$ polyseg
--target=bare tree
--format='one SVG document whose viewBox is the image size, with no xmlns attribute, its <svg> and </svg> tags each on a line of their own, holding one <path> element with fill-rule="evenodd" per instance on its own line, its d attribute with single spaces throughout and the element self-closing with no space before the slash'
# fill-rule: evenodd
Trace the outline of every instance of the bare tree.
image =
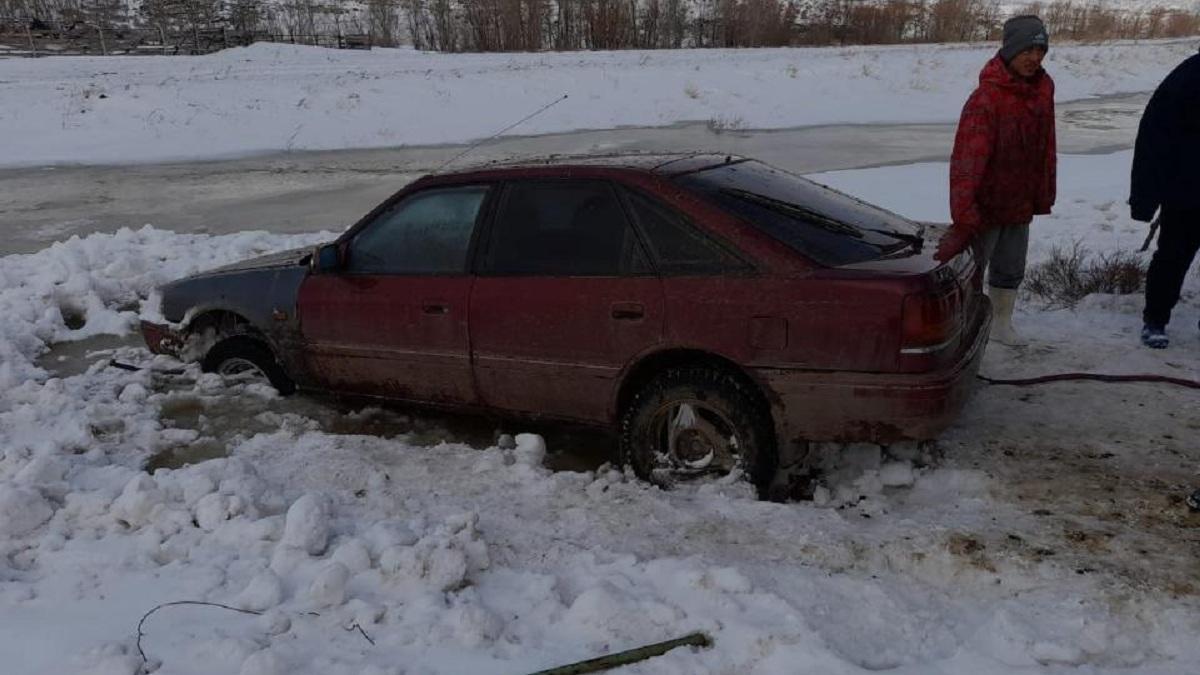
<svg viewBox="0 0 1200 675">
<path fill-rule="evenodd" d="M 689 18 L 689 12 L 687 4 L 682 0 L 665 0 L 663 20 L 663 35 L 664 41 L 662 46 L 669 48 L 681 48 L 687 32 L 687 26 Z"/>
<path fill-rule="evenodd" d="M 141 19 L 157 29 L 165 47 L 167 34 L 190 34 L 194 53 L 207 51 L 201 43 L 200 32 L 203 28 L 207 32 L 214 27 L 223 23 L 223 3 L 219 0 L 142 0 L 138 12 Z"/>
<path fill-rule="evenodd" d="M 229 0 L 226 9 L 229 27 L 240 43 L 245 44 L 251 41 L 264 20 L 265 16 L 262 0 Z"/>
<path fill-rule="evenodd" d="M 368 25 L 372 43 L 384 46 L 393 46 L 397 44 L 400 4 L 399 0 L 367 0 Z M 424 15 L 424 3 L 420 0 L 404 0 L 404 9 L 410 35 L 414 45 L 418 48 L 423 48 L 422 42 Z"/>
<path fill-rule="evenodd" d="M 459 47 L 457 23 L 451 0 L 432 0 L 430 5 L 432 49 L 443 51 L 458 51 Z"/>
<path fill-rule="evenodd" d="M 639 35 L 636 46 L 643 48 L 656 48 L 660 46 L 660 35 L 662 12 L 660 0 L 646 0 L 646 4 L 642 12 L 638 27 Z"/>
<path fill-rule="evenodd" d="M 553 32 L 551 42 L 555 50 L 567 50 L 580 48 L 580 0 L 555 0 L 555 16 L 553 22 Z"/>
<path fill-rule="evenodd" d="M 127 7 L 124 0 L 84 0 L 79 9 L 81 20 L 96 31 L 98 37 L 101 54 L 108 55 L 108 48 L 106 38 L 106 33 L 111 31 L 114 27 L 126 25 L 129 19 Z"/>
<path fill-rule="evenodd" d="M 587 47 L 593 49 L 619 49 L 629 46 L 628 35 L 630 31 L 631 19 L 628 14 L 628 4 L 620 0 L 589 0 L 584 6 L 584 29 Z"/>
</svg>

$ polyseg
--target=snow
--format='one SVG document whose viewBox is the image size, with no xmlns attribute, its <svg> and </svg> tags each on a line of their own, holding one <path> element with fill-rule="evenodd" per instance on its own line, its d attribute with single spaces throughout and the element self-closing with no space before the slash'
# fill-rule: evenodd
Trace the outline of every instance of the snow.
<svg viewBox="0 0 1200 675">
<path fill-rule="evenodd" d="M 512 54 L 436 54 L 403 49 L 341 50 L 262 43 L 199 57 L 50 57 L 38 59 L 0 59 L 0 78 L 6 91 L 0 98 L 0 165 L 98 164 L 229 157 L 268 152 L 454 143 L 487 137 L 566 95 L 567 99 L 515 128 L 511 133 L 526 134 L 720 120 L 728 127 L 765 129 L 819 124 L 952 122 L 995 45 L 940 45 L 798 49 L 687 50 Z M 1055 44 L 1047 59 L 1060 101 L 1152 89 L 1170 68 L 1195 51 L 1195 40 L 1090 45 Z"/>
<path fill-rule="evenodd" d="M 87 354 L 80 372 L 58 372 L 51 351 L 109 334 L 130 337 L 139 318 L 156 316 L 155 285 L 257 254 L 325 242 L 333 233 L 184 235 L 147 227 L 67 239 L 33 254 L 0 257 L 0 556 L 0 648 L 7 673 L 136 673 L 139 669 L 137 622 L 159 604 L 185 599 L 224 604 L 261 615 L 199 605 L 168 606 L 147 618 L 140 641 L 152 670 L 163 673 L 434 674 L 530 672 L 701 630 L 715 639 L 709 650 L 681 649 L 626 670 L 641 673 L 945 673 L 1188 673 L 1200 656 L 1194 533 L 1200 520 L 1172 498 L 1195 484 L 1200 410 L 1191 391 L 1144 385 L 1061 384 L 1033 389 L 982 388 L 936 447 L 821 446 L 824 474 L 813 502 L 761 503 L 736 481 L 662 492 L 609 465 L 586 471 L 550 471 L 546 457 L 569 450 L 531 432 L 506 435 L 494 444 L 424 440 L 418 432 L 368 433 L 379 408 L 349 414 L 334 406 L 198 373 L 162 374 L 180 365 L 129 342 Z M 213 156 L 278 148 L 298 120 L 317 120 L 293 147 L 331 147 L 372 142 L 389 103 L 405 113 L 405 143 L 481 136 L 565 84 L 602 95 L 540 119 L 526 131 L 665 122 L 738 112 L 750 126 L 953 118 L 986 49 L 977 47 L 487 56 L 441 56 L 380 50 L 366 54 L 260 47 L 196 59 L 0 61 L 3 161 L 17 163 Z M 1139 297 L 1092 296 L 1071 311 L 1023 298 L 1015 322 L 1034 342 L 1027 350 L 990 347 L 983 370 L 999 377 L 1070 371 L 1163 373 L 1200 379 L 1195 326 L 1200 310 L 1200 277 L 1190 274 L 1166 353 L 1138 348 Z M 1061 157 L 1058 207 L 1034 226 L 1031 263 L 1076 240 L 1096 252 L 1136 249 L 1146 230 L 1125 211 L 1129 152 Z M 1146 89 L 1190 48 L 1185 42 L 1053 49 L 1061 98 Z M 920 219 L 945 220 L 946 164 L 928 163 L 822 174 L 814 178 Z M 111 87 L 84 118 L 63 113 L 72 88 L 94 80 Z M 156 457 L 200 451 L 192 463 L 147 470 Z M 334 100 L 351 92 L 379 98 L 336 114 Z M 314 105 L 293 113 L 293 97 L 306 85 Z M 105 367 L 113 357 L 148 367 L 134 372 Z M 231 107 L 256 101 L 260 107 L 231 119 Z"/>
<path fill-rule="evenodd" d="M 0 484 L 0 514 L 4 515 L 0 523 L 0 535 L 7 537 L 17 537 L 29 534 L 51 518 L 53 509 L 48 500 L 37 490 L 21 486 Z"/>
<path fill-rule="evenodd" d="M 346 602 L 346 585 L 350 577 L 350 573 L 347 567 L 338 561 L 329 561 L 319 571 L 309 587 L 307 595 L 314 608 L 338 607 Z"/>
<path fill-rule="evenodd" d="M 284 534 L 281 545 L 294 547 L 305 551 L 311 555 L 319 555 L 325 550 L 329 535 L 329 521 L 328 506 L 322 497 L 312 494 L 306 494 L 291 505 L 287 512 Z"/>
<path fill-rule="evenodd" d="M 356 538 L 352 538 L 339 545 L 330 558 L 342 564 L 353 573 L 363 572 L 371 567 L 370 551 L 362 540 Z"/>
<path fill-rule="evenodd" d="M 265 570 L 252 579 L 248 586 L 238 596 L 234 603 L 237 607 L 252 611 L 264 612 L 275 607 L 281 603 L 284 598 L 284 590 L 281 579 L 271 570 Z"/>
</svg>

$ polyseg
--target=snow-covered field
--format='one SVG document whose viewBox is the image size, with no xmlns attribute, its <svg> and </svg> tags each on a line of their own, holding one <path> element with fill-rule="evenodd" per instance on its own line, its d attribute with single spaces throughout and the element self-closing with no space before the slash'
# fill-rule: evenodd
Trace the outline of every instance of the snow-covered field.
<svg viewBox="0 0 1200 675">
<path fill-rule="evenodd" d="M 953 122 L 994 45 L 919 46 L 812 49 L 641 51 L 551 54 L 430 54 L 392 48 L 360 52 L 261 44 L 200 57 L 110 58 L 68 57 L 0 60 L 0 165 L 35 165 L 51 163 L 103 163 L 227 157 L 267 151 L 376 147 L 457 142 L 486 137 L 565 95 L 569 98 L 513 130 L 525 134 L 623 126 L 659 126 L 684 121 L 709 121 L 726 127 L 777 128 L 837 123 Z M 1195 39 L 1168 42 L 1055 45 L 1048 57 L 1060 100 L 1150 90 L 1168 69 L 1197 49 Z"/>
<path fill-rule="evenodd" d="M 1195 392 L 1144 385 L 1063 384 L 1033 389 L 982 388 L 936 449 L 832 446 L 822 489 L 813 503 L 758 503 L 737 483 L 663 493 L 613 469 L 551 472 L 544 458 L 572 451 L 525 433 L 511 450 L 416 431 L 400 411 L 343 409 L 251 385 L 229 385 L 191 369 L 179 376 L 104 367 L 112 356 L 157 368 L 178 367 L 123 340 L 83 357 L 85 368 L 67 368 L 63 348 L 130 334 L 139 315 L 153 311 L 153 288 L 165 280 L 254 254 L 323 240 L 329 233 L 185 235 L 132 224 L 130 229 L 66 240 L 34 254 L 0 257 L 0 652 L 4 673 L 134 674 L 140 667 L 138 622 L 148 610 L 179 599 L 217 603 L 261 614 L 194 605 L 167 606 L 146 619 L 139 644 L 158 673 L 489 674 L 518 675 L 697 630 L 716 639 L 709 650 L 680 649 L 620 672 L 665 674 L 1012 673 L 1190 673 L 1200 661 L 1200 518 L 1178 502 L 1197 479 L 1199 412 Z M 1191 274 L 1166 353 L 1138 348 L 1139 297 L 1090 297 L 1075 310 L 1047 310 L 1027 301 L 1016 321 L 1035 343 L 1024 351 L 990 348 L 983 370 L 998 377 L 1073 371 L 1165 373 L 1200 379 L 1200 278 Z M 1136 249 L 1145 233 L 1123 207 L 1130 158 L 1127 153 L 1062 157 L 1057 213 L 1036 223 L 1031 261 L 1077 239 L 1096 252 Z M 846 79 L 814 98 L 790 122 L 953 118 L 968 82 L 947 78 L 922 96 L 897 93 L 887 81 L 849 77 L 921 50 L 813 51 L 816 63 L 845 61 Z M 602 92 L 605 80 L 624 102 L 566 126 L 659 123 L 641 116 L 664 109 L 671 118 L 705 117 L 695 98 L 673 109 L 665 98 L 642 102 L 634 93 L 665 97 L 676 77 L 595 66 L 627 55 L 493 57 L 496 62 L 589 62 L 598 79 L 575 83 L 580 90 Z M 823 174 L 818 179 L 918 218 L 945 219 L 945 165 L 936 163 Z M 580 67 L 509 74 L 508 92 L 484 109 L 477 79 L 451 89 L 451 98 L 475 107 L 444 108 L 447 138 L 481 134 L 498 118 L 580 75 Z M 183 122 L 164 127 L 162 145 L 138 146 L 130 159 L 239 152 L 278 147 L 259 112 L 232 113 L 249 96 L 243 79 L 220 100 L 230 138 L 201 144 Z M 111 122 L 114 139 L 147 132 L 117 123 L 153 113 L 146 101 L 188 101 L 207 85 L 182 85 L 210 60 L 71 60 L 93 73 L 134 67 L 159 71 Z M 1112 80 L 1060 77 L 1065 97 L 1148 88 L 1186 49 L 1152 44 L 1127 56 L 1119 71 L 1096 49 Z M 29 162 L 56 161 L 73 141 L 92 140 L 78 155 L 96 161 L 123 158 L 105 127 L 66 131 L 22 126 L 39 144 L 5 132 L 0 142 Z M 280 113 L 313 77 L 318 51 L 292 69 L 228 60 L 232 73 L 258 72 L 263 107 Z M 977 68 L 983 50 L 932 49 L 947 73 Z M 741 58 L 784 58 L 766 51 L 696 55 L 701 70 L 735 69 Z M 44 90 L 78 86 L 77 74 L 49 59 L 18 67 L 61 69 L 40 74 Z M 430 80 L 446 87 L 461 60 L 397 54 L 438 64 Z M 180 468 L 143 470 L 174 454 L 216 457 Z M 718 99 L 753 125 L 764 94 L 747 103 Z M 24 85 L 0 90 L 6 126 Z M 869 109 L 835 105 L 842 85 L 847 100 L 897 101 Z M 437 119 L 413 116 L 415 128 L 443 133 Z M 428 89 L 414 92 L 411 107 L 430 106 Z M 685 55 L 660 55 L 682 73 Z M 377 100 L 358 114 L 380 116 Z M 19 79 L 0 61 L 0 79 Z M 355 143 L 327 134 L 323 143 Z"/>
</svg>

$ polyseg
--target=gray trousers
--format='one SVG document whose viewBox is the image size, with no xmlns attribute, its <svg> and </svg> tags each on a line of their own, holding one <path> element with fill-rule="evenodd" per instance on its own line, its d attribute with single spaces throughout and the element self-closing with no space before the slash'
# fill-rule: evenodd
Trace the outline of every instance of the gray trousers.
<svg viewBox="0 0 1200 675">
<path fill-rule="evenodd" d="M 990 227 L 978 238 L 983 254 L 983 262 L 987 270 L 988 284 L 993 287 L 1014 290 L 1019 287 L 1025 275 L 1029 235 L 1029 224 Z"/>
</svg>

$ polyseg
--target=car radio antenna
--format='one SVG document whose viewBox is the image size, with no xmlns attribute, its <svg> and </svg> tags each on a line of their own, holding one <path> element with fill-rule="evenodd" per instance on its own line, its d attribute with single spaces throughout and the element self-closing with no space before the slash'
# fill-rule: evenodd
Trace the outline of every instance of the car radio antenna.
<svg viewBox="0 0 1200 675">
<path fill-rule="evenodd" d="M 433 173 L 439 173 L 451 164 L 474 150 L 481 145 L 494 139 L 521 124 L 544 112 L 550 108 L 568 98 L 568 94 L 564 94 L 530 114 L 515 122 L 486 138 L 477 141 L 439 166 Z"/>
</svg>

